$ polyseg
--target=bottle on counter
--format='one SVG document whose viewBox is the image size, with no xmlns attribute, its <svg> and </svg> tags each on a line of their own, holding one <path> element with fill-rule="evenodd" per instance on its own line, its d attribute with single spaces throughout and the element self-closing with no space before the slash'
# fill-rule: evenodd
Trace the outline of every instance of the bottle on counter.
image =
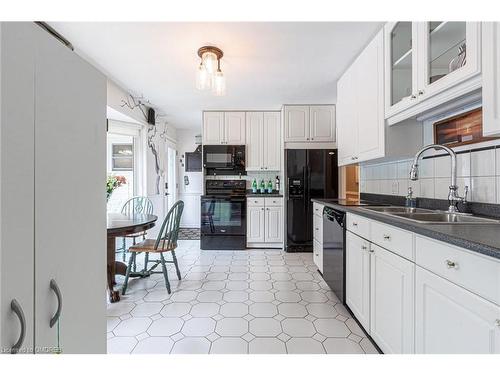
<svg viewBox="0 0 500 375">
<path fill-rule="evenodd" d="M 267 186 L 267 191 L 270 195 L 273 191 L 273 185 L 271 180 L 269 180 Z"/>
<path fill-rule="evenodd" d="M 264 194 L 266 189 L 264 180 L 262 179 L 261 178 L 260 185 L 260 193 Z"/>
<path fill-rule="evenodd" d="M 279 176 L 276 176 L 275 184 L 275 188 L 277 192 L 278 194 L 280 190 L 280 181 Z"/>
<path fill-rule="evenodd" d="M 256 179 L 256 178 L 254 178 L 252 184 L 251 183 L 252 193 L 256 194 L 258 189 L 258 185 Z"/>
</svg>

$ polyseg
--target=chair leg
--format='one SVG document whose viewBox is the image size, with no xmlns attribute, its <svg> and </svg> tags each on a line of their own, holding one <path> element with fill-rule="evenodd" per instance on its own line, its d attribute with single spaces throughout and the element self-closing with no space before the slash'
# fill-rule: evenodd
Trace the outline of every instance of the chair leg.
<svg viewBox="0 0 500 375">
<path fill-rule="evenodd" d="M 143 273 L 145 276 L 147 273 L 147 268 L 149 261 L 149 253 L 147 252 L 145 252 L 144 264 Z"/>
<path fill-rule="evenodd" d="M 134 256 L 133 267 L 133 271 L 135 274 L 136 270 L 136 259 Z M 136 239 L 137 238 L 133 237 L 133 244 L 135 247 L 136 243 Z"/>
<path fill-rule="evenodd" d="M 179 280 L 181 280 L 181 274 L 179 269 L 178 262 L 176 257 L 175 252 L 174 250 L 171 251 L 173 260 L 175 266 L 178 279 Z"/>
<path fill-rule="evenodd" d="M 169 281 L 168 276 L 165 259 L 164 258 L 163 253 L 160 253 L 160 256 L 163 273 L 167 290 L 168 294 L 171 294 L 171 289 Z"/>
<path fill-rule="evenodd" d="M 125 263 L 126 259 L 126 239 L 124 236 L 122 239 L 122 259 Z"/>
<path fill-rule="evenodd" d="M 124 283 L 122 289 L 122 295 L 125 295 L 127 287 L 128 287 L 128 282 L 131 270 L 132 265 L 135 260 L 136 256 L 136 253 L 134 252 L 130 255 L 127 269 Z"/>
</svg>

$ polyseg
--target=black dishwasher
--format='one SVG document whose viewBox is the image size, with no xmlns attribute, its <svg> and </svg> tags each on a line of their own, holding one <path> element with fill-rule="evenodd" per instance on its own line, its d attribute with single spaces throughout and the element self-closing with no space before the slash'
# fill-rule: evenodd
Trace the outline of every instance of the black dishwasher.
<svg viewBox="0 0 500 375">
<path fill-rule="evenodd" d="M 333 209 L 329 207 L 325 207 L 323 213 L 323 277 L 325 281 L 342 303 L 345 303 L 345 229 L 346 227 L 345 222 L 346 216 L 345 212 Z"/>
</svg>

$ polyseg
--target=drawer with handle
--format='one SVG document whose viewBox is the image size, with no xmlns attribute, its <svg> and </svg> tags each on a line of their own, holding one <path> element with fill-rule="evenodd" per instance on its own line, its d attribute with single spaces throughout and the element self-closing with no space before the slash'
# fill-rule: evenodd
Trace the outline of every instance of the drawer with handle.
<svg viewBox="0 0 500 375">
<path fill-rule="evenodd" d="M 473 253 L 464 249 L 425 237 L 416 235 L 416 264 L 465 288 L 497 304 L 500 304 L 500 261 L 478 254 Z"/>
<path fill-rule="evenodd" d="M 360 216 L 351 213 L 347 213 L 346 225 L 347 227 L 346 229 L 366 239 L 369 239 L 370 233 L 370 220 Z"/>
<path fill-rule="evenodd" d="M 247 200 L 247 206 L 264 206 L 265 204 L 265 199 L 260 197 L 248 197 Z"/>
<path fill-rule="evenodd" d="M 314 215 L 316 215 L 320 217 L 322 217 L 323 213 L 324 205 L 314 202 L 313 205 L 313 211 Z"/>
<path fill-rule="evenodd" d="M 319 217 L 315 215 L 313 217 L 313 238 L 321 244 L 323 243 L 323 221 L 322 217 Z"/>
<path fill-rule="evenodd" d="M 413 233 L 397 228 L 393 226 L 374 221 L 371 223 L 371 235 L 370 240 L 374 243 L 403 257 L 414 262 L 413 240 L 414 236 Z"/>
<path fill-rule="evenodd" d="M 281 206 L 283 205 L 282 198 L 280 197 L 266 197 L 267 198 L 264 198 L 266 207 Z"/>
</svg>

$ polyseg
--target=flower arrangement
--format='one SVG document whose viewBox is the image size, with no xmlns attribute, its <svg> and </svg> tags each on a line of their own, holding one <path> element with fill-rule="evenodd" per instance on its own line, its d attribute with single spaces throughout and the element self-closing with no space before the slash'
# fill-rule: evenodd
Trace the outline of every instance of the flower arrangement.
<svg viewBox="0 0 500 375">
<path fill-rule="evenodd" d="M 107 199 L 108 201 L 110 197 L 114 190 L 123 185 L 126 184 L 126 178 L 123 176 L 108 175 L 107 180 L 106 186 L 107 190 Z"/>
</svg>

